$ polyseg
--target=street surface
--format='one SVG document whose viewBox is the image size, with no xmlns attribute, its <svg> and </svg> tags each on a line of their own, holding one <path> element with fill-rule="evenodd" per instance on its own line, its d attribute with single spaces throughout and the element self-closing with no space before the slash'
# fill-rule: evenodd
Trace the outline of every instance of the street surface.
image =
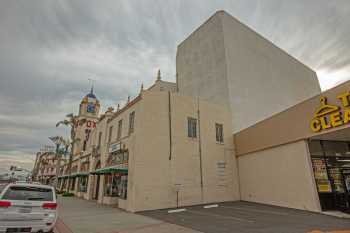
<svg viewBox="0 0 350 233">
<path fill-rule="evenodd" d="M 145 211 L 137 214 L 129 213 L 114 207 L 97 204 L 92 201 L 88 201 L 72 197 L 59 197 L 59 219 L 56 226 L 56 233 L 202 233 L 313 233 L 350 233 L 350 219 L 343 219 L 309 212 L 244 202 L 235 202 L 219 204 L 219 207 L 206 209 L 201 206 L 188 207 L 186 211 L 175 213 L 168 213 L 168 210 Z"/>
<path fill-rule="evenodd" d="M 341 233 L 350 233 L 350 219 L 343 219 L 331 216 L 303 211 L 252 203 L 244 202 L 232 202 L 220 204 L 217 208 L 206 209 L 201 206 L 190 207 L 184 212 L 168 214 L 167 210 L 146 211 L 141 214 L 171 223 L 194 229 L 206 233 L 296 233 L 320 233 L 324 232 Z"/>
</svg>

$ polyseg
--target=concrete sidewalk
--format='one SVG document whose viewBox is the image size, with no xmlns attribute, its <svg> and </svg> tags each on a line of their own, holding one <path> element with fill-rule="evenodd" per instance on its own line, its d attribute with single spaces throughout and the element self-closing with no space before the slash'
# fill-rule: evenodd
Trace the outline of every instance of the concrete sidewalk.
<svg viewBox="0 0 350 233">
<path fill-rule="evenodd" d="M 119 209 L 108 206 L 97 204 L 94 202 L 80 199 L 73 197 L 59 197 L 59 219 L 56 225 L 55 232 L 60 233 L 164 233 L 200 233 L 200 232 L 180 226 L 168 223 L 148 217 L 123 211 Z"/>
</svg>

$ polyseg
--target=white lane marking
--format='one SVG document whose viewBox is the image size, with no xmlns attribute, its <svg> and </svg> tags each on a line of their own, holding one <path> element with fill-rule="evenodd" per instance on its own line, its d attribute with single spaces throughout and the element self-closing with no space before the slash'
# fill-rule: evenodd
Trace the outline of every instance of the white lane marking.
<svg viewBox="0 0 350 233">
<path fill-rule="evenodd" d="M 240 218 L 231 216 L 216 214 L 204 212 L 191 210 L 186 211 L 188 212 L 200 215 L 205 215 L 207 216 L 219 218 L 233 220 L 243 222 L 247 222 L 251 223 L 255 222 L 255 221 L 247 219 Z"/>
<path fill-rule="evenodd" d="M 186 211 L 186 209 L 176 209 L 172 210 L 169 210 L 168 213 L 176 213 Z"/>
<path fill-rule="evenodd" d="M 236 207 L 226 206 L 219 206 L 223 208 L 233 209 L 240 210 L 244 210 L 253 212 L 262 213 L 273 214 L 277 215 L 290 216 L 290 214 L 285 213 L 281 212 L 273 211 L 260 210 L 247 208 Z"/>
<path fill-rule="evenodd" d="M 215 208 L 219 206 L 218 204 L 213 204 L 211 205 L 207 205 L 202 208 L 206 208 L 205 209 L 211 208 Z"/>
</svg>

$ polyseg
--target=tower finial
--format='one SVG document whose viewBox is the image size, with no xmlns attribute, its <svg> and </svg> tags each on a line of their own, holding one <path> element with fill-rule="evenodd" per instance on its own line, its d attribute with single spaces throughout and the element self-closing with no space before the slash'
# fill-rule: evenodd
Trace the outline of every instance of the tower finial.
<svg viewBox="0 0 350 233">
<path fill-rule="evenodd" d="M 94 82 L 97 80 L 89 79 L 91 78 L 88 79 L 91 84 L 91 88 L 90 93 L 93 94 L 94 84 Z"/>
<path fill-rule="evenodd" d="M 117 111 L 121 110 L 120 109 L 120 104 L 118 103 L 117 107 Z"/>
<path fill-rule="evenodd" d="M 130 95 L 128 95 L 127 102 L 128 104 L 130 101 Z"/>
<path fill-rule="evenodd" d="M 160 81 L 161 79 L 161 72 L 159 68 L 158 70 L 157 77 L 157 81 Z"/>
</svg>

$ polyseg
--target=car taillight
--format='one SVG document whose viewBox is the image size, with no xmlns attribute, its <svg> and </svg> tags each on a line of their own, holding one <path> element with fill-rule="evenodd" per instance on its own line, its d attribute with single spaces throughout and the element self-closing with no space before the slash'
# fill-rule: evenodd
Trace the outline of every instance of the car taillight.
<svg viewBox="0 0 350 233">
<path fill-rule="evenodd" d="M 47 209 L 56 209 L 57 207 L 57 203 L 44 203 L 42 206 L 42 208 Z"/>
<path fill-rule="evenodd" d="M 7 208 L 11 206 L 11 202 L 7 201 L 0 201 L 0 208 L 3 207 L 3 208 Z"/>
</svg>

